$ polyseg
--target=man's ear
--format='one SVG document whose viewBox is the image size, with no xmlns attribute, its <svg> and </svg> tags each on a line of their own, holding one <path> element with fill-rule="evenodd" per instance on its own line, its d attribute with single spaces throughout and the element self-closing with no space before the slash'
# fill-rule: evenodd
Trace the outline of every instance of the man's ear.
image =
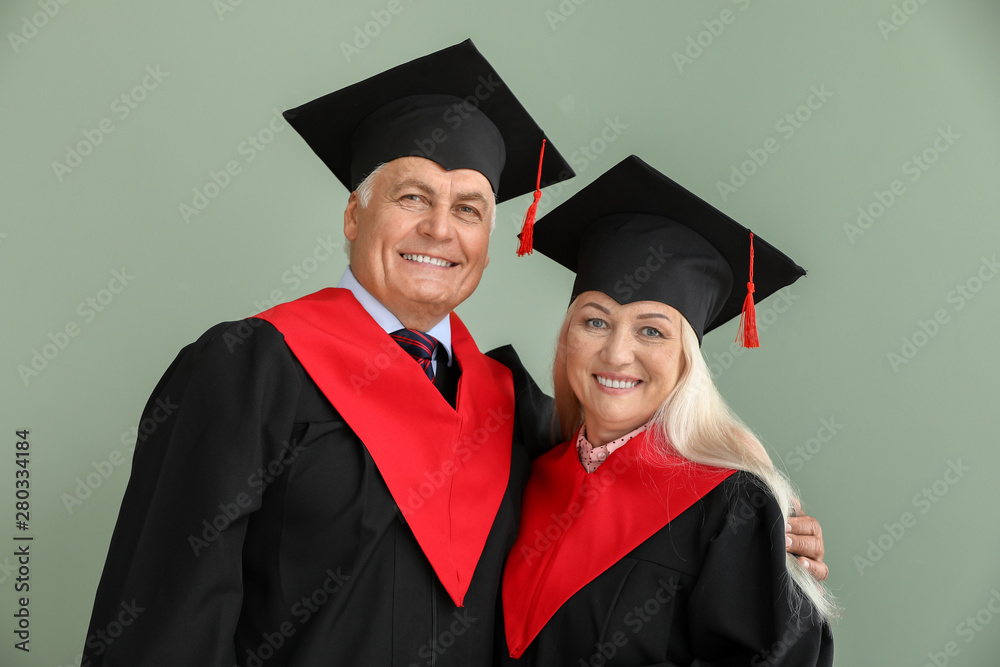
<svg viewBox="0 0 1000 667">
<path fill-rule="evenodd" d="M 349 200 L 344 212 L 344 233 L 345 237 L 348 241 L 352 241 L 356 240 L 357 234 L 357 214 L 360 204 L 357 191 L 351 193 Z"/>
</svg>

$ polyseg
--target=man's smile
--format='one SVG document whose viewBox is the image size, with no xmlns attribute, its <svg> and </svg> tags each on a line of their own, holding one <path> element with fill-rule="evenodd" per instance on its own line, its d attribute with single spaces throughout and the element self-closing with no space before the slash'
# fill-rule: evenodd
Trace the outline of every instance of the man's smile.
<svg viewBox="0 0 1000 667">
<path fill-rule="evenodd" d="M 440 258 L 419 254 L 402 253 L 400 256 L 406 260 L 414 262 L 447 268 L 458 265 L 456 263 Z"/>
</svg>

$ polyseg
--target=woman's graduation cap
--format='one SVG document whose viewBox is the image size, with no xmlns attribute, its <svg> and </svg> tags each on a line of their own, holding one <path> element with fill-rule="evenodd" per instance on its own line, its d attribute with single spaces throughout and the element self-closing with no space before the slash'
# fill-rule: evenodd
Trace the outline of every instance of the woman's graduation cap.
<svg viewBox="0 0 1000 667">
<path fill-rule="evenodd" d="M 409 62 L 285 112 L 284 116 L 350 192 L 378 165 L 403 156 L 426 157 L 448 170 L 465 168 L 477 170 L 488 179 L 499 202 L 535 190 L 544 133 L 472 42 L 467 41 Z M 542 187 L 570 178 L 575 174 L 556 149 L 550 145 L 538 184 Z"/>
<path fill-rule="evenodd" d="M 675 308 L 689 321 L 701 341 L 704 334 L 744 312 L 741 334 L 745 347 L 757 347 L 753 304 L 805 275 L 805 270 L 766 241 L 633 155 L 627 158 L 538 221 L 534 230 L 534 246 L 541 252 L 577 274 L 571 300 L 586 291 L 600 291 L 622 304 L 646 300 L 662 302 Z"/>
</svg>

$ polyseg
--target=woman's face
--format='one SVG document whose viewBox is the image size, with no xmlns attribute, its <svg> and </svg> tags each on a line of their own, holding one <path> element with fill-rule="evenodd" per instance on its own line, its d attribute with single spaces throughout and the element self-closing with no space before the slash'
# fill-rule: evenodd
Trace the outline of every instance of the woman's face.
<svg viewBox="0 0 1000 667">
<path fill-rule="evenodd" d="M 681 314 L 672 307 L 655 301 L 643 301 L 621 305 L 602 292 L 588 291 L 578 296 L 567 332 L 567 369 L 570 386 L 584 407 L 588 438 L 596 447 L 624 435 L 645 423 L 673 390 L 684 367 L 681 338 Z"/>
</svg>

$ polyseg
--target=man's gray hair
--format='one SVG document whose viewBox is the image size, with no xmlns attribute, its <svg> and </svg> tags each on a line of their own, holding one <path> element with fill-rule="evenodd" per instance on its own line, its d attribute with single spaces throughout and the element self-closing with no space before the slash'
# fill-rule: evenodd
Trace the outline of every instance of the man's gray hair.
<svg viewBox="0 0 1000 667">
<path fill-rule="evenodd" d="M 361 207 L 366 209 L 370 202 L 373 192 L 373 187 L 374 181 L 377 176 L 383 169 L 387 163 L 380 163 L 369 173 L 356 189 Z"/>
</svg>

